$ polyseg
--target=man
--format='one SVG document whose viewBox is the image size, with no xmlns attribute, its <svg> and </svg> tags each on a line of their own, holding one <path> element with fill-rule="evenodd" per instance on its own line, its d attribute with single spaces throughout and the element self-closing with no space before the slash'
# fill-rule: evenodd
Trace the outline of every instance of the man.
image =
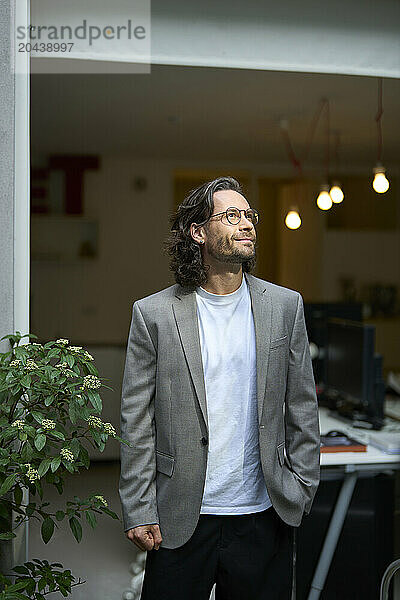
<svg viewBox="0 0 400 600">
<path fill-rule="evenodd" d="M 217 600 L 289 599 L 291 587 L 291 533 L 310 509 L 319 481 L 319 432 L 317 403 L 301 295 L 295 291 L 257 278 L 249 274 L 255 262 L 257 212 L 250 207 L 237 180 L 223 176 L 194 189 L 179 207 L 174 218 L 168 248 L 177 284 L 134 303 L 124 371 L 121 412 L 121 434 L 132 446 L 121 445 L 121 472 L 119 488 L 126 534 L 140 549 L 148 551 L 141 600 L 207 600 L 215 582 Z"/>
</svg>

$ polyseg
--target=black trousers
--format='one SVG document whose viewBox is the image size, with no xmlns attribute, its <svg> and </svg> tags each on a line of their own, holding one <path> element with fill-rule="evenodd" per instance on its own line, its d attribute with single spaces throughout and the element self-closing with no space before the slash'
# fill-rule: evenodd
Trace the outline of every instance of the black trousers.
<svg viewBox="0 0 400 600">
<path fill-rule="evenodd" d="M 200 515 L 198 524 L 191 538 L 183 545 L 175 549 L 160 548 L 147 553 L 144 579 L 141 600 L 209 600 L 212 587 L 216 583 L 216 600 L 290 600 L 292 585 L 292 552 L 293 528 L 282 521 L 272 506 L 271 507 L 262 512 L 236 516 Z"/>
</svg>

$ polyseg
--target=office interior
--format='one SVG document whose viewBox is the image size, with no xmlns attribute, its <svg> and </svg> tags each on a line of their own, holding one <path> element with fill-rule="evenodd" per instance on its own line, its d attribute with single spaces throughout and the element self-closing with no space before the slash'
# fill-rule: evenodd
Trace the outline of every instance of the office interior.
<svg viewBox="0 0 400 600">
<path fill-rule="evenodd" d="M 400 82 L 384 78 L 382 88 L 381 142 L 376 117 L 379 110 L 379 78 L 311 73 L 153 65 L 150 74 L 108 75 L 31 75 L 31 234 L 30 329 L 42 342 L 62 337 L 91 351 L 100 374 L 114 390 L 103 390 L 103 419 L 119 427 L 120 393 L 132 302 L 174 283 L 163 248 L 171 214 L 187 192 L 204 181 L 224 174 L 239 178 L 250 205 L 259 210 L 256 276 L 302 292 L 305 304 L 309 341 L 315 343 L 315 372 L 318 377 L 321 404 L 330 404 L 324 394 L 326 349 L 311 337 L 321 319 L 344 316 L 373 327 L 375 352 L 382 357 L 381 376 L 385 386 L 392 380 L 390 403 L 394 412 L 400 400 L 395 383 L 400 380 L 400 253 L 399 128 Z M 396 466 L 390 463 L 385 471 L 358 479 L 321 598 L 375 598 L 384 565 L 400 555 L 399 487 Z M 135 599 L 131 587 L 136 549 L 123 535 L 122 522 L 104 518 L 95 531 L 87 527 L 79 548 L 70 531 L 62 527 L 46 546 L 42 543 L 38 524 L 30 525 L 29 542 L 31 555 L 59 561 L 87 582 L 74 588 L 72 598 Z M 313 510 L 298 533 L 298 598 L 306 598 L 323 540 L 315 532 L 326 530 L 341 483 L 340 479 L 322 482 Z M 66 478 L 72 495 L 84 489 L 103 494 L 118 515 L 119 444 L 111 439 L 103 453 L 92 451 L 90 471 Z M 326 211 L 315 204 L 322 184 L 339 181 L 345 198 Z M 378 155 L 391 185 L 385 193 L 376 193 L 371 186 Z M 291 209 L 297 210 L 302 222 L 298 229 L 289 229 L 284 220 Z M 360 595 L 343 595 L 352 578 Z M 400 586 L 395 579 L 395 598 L 400 597 Z M 48 500 L 59 502 L 56 494 Z"/>
</svg>

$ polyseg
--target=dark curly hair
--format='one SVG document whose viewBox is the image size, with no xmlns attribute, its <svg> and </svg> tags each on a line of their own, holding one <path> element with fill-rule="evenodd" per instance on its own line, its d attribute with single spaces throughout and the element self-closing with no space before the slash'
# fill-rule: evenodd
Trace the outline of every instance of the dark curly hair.
<svg viewBox="0 0 400 600">
<path fill-rule="evenodd" d="M 191 236 L 190 227 L 193 222 L 199 225 L 205 225 L 213 213 L 214 208 L 213 193 L 222 190 L 233 190 L 239 193 L 243 193 L 240 183 L 232 177 L 219 177 L 203 184 L 189 193 L 170 220 L 171 226 L 171 232 L 165 242 L 164 247 L 170 258 L 170 269 L 174 274 L 176 282 L 184 287 L 193 289 L 206 283 L 208 266 L 203 264 L 200 246 Z M 242 263 L 243 272 L 251 272 L 255 265 L 255 257 Z"/>
</svg>

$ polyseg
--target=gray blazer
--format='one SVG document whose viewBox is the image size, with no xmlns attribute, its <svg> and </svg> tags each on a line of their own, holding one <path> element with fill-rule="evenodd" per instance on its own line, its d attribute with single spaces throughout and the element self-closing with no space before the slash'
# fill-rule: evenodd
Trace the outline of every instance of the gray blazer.
<svg viewBox="0 0 400 600">
<path fill-rule="evenodd" d="M 180 547 L 190 538 L 198 522 L 205 481 L 208 447 L 207 406 L 198 326 L 195 294 L 176 284 L 133 303 L 122 388 L 121 417 L 121 436 L 131 442 L 131 448 L 121 443 L 121 466 L 119 488 L 125 531 L 141 524 L 159 523 L 163 540 L 161 546 L 168 548 Z M 293 526 L 300 525 L 303 513 L 309 513 L 319 480 L 320 437 L 316 393 L 305 323 L 302 296 L 297 292 L 245 274 L 249 287 L 255 326 L 256 345 L 259 436 L 261 464 L 269 497 L 276 511 L 285 522 Z"/>
</svg>

